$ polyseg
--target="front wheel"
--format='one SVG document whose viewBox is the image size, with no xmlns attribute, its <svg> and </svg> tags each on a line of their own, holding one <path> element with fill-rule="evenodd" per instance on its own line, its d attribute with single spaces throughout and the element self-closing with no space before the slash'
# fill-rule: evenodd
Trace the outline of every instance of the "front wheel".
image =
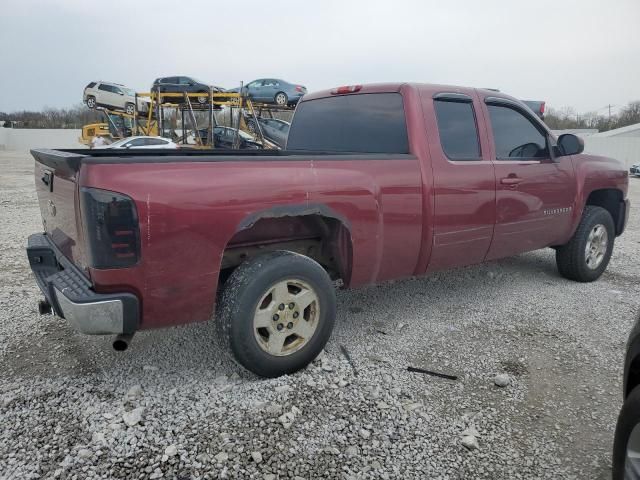
<svg viewBox="0 0 640 480">
<path fill-rule="evenodd" d="M 208 97 L 203 95 L 199 96 L 197 98 L 198 103 L 203 104 L 207 103 Z"/>
<path fill-rule="evenodd" d="M 92 109 L 96 108 L 96 101 L 95 97 L 91 96 L 88 96 L 86 102 L 88 108 Z"/>
<path fill-rule="evenodd" d="M 640 387 L 636 387 L 627 398 L 624 403 L 619 416 L 616 428 L 613 451 L 613 462 L 612 480 L 640 480 Z"/>
<path fill-rule="evenodd" d="M 556 249 L 556 262 L 560 274 L 569 279 L 582 282 L 589 282 L 597 280 L 607 268 L 613 250 L 615 235 L 614 222 L 609 212 L 601 207 L 587 205 L 584 210 L 581 220 L 571 240 L 566 244 Z"/>
<path fill-rule="evenodd" d="M 294 372 L 306 366 L 322 351 L 332 332 L 336 313 L 335 289 L 326 271 L 315 261 L 302 255 L 286 251 L 276 251 L 252 258 L 235 269 L 225 284 L 218 308 L 218 327 L 222 340 L 230 350 L 237 362 L 247 369 L 263 377 L 274 377 Z"/>
<path fill-rule="evenodd" d="M 287 95 L 283 92 L 278 92 L 275 96 L 274 100 L 277 105 L 282 106 L 286 106 L 288 103 L 288 99 Z"/>
<path fill-rule="evenodd" d="M 134 115 L 135 111 L 135 105 L 131 103 L 127 103 L 125 107 L 125 113 L 129 115 Z"/>
</svg>

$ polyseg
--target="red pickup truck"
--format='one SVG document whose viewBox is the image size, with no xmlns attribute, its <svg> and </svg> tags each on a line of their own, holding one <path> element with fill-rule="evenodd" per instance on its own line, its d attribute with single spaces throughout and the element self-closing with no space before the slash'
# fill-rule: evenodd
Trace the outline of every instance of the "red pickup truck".
<svg viewBox="0 0 640 480">
<path fill-rule="evenodd" d="M 546 247 L 554 247 L 560 274 L 576 281 L 595 281 L 608 265 L 615 238 L 624 231 L 629 210 L 627 169 L 618 161 L 582 153 L 583 143 L 573 135 L 554 136 L 523 102 L 493 90 L 401 83 L 343 87 L 304 96 L 295 113 L 285 151 L 187 151 L 34 150 L 36 186 L 45 230 L 28 238 L 28 260 L 46 299 L 40 302 L 42 312 L 53 311 L 87 334 L 118 334 L 113 346 L 123 350 L 137 330 L 210 320 L 216 310 L 219 333 L 239 363 L 261 376 L 275 376 L 300 369 L 318 355 L 330 336 L 336 314 L 335 281 L 354 287 L 488 261 Z"/>
</svg>

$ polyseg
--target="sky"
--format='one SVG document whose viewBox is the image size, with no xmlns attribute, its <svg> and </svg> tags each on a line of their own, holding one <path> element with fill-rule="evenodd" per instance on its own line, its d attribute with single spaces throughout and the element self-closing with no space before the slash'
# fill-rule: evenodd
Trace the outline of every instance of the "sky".
<svg viewBox="0 0 640 480">
<path fill-rule="evenodd" d="M 611 103 L 614 112 L 629 101 L 640 100 L 640 0 L 450 0 L 446 1 L 414 0 L 242 0 L 235 2 L 210 0 L 154 1 L 139 0 L 99 2 L 72 0 L 2 0 L 0 7 L 0 111 L 37 110 L 47 107 L 68 107 L 81 103 L 83 89 L 89 81 L 102 80 L 125 84 L 140 92 L 147 91 L 156 77 L 186 74 L 229 89 L 257 78 L 272 77 L 306 85 L 310 92 L 341 85 L 391 81 L 421 82 L 495 88 L 522 99 L 545 100 L 552 108 L 573 107 L 577 112 L 597 111 L 604 114 Z"/>
</svg>

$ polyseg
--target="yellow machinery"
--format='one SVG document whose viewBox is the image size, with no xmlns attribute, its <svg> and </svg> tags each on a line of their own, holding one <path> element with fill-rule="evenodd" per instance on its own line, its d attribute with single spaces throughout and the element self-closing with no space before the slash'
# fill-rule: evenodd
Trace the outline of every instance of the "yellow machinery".
<svg viewBox="0 0 640 480">
<path fill-rule="evenodd" d="M 253 104 L 250 99 L 238 93 L 224 92 L 215 92 L 211 90 L 207 96 L 207 101 L 202 104 L 199 100 L 203 97 L 203 93 L 165 93 L 161 92 L 137 93 L 137 97 L 149 98 L 148 112 L 129 115 L 123 112 L 109 110 L 104 108 L 96 108 L 104 113 L 106 122 L 85 125 L 82 130 L 82 137 L 78 140 L 84 144 L 90 144 L 94 136 L 99 135 L 114 140 L 138 135 L 159 136 L 170 138 L 178 143 L 186 144 L 192 142 L 190 146 L 198 148 L 212 148 L 215 144 L 213 130 L 217 125 L 214 111 L 218 111 L 225 107 L 229 109 L 229 125 L 239 130 L 248 131 L 246 118 L 254 118 L 257 131 L 249 132 L 266 148 L 273 148 L 272 144 L 265 139 L 258 119 L 263 109 L 292 110 L 291 106 L 286 108 L 269 105 Z M 179 114 L 181 118 L 181 131 L 176 128 Z M 173 110 L 175 114 L 165 115 L 167 109 Z M 239 137 L 236 142 L 236 149 L 239 145 Z M 260 113 L 256 113 L 256 108 L 260 108 Z M 205 114 L 207 121 L 203 121 Z M 172 120 L 167 121 L 167 116 Z M 201 124 L 198 124 L 198 116 Z"/>
<path fill-rule="evenodd" d="M 97 109 L 104 114 L 106 122 L 90 124 L 83 126 L 81 137 L 78 139 L 81 144 L 89 145 L 95 136 L 102 136 L 111 140 L 116 140 L 136 135 L 158 136 L 157 122 L 154 120 L 149 121 L 145 118 L 141 116 L 131 115 L 118 111 L 114 111 L 98 107 Z"/>
<path fill-rule="evenodd" d="M 78 139 L 79 143 L 86 145 L 90 145 L 92 141 L 95 136 L 100 136 L 104 137 L 111 138 L 111 135 L 109 131 L 109 127 L 107 123 L 92 123 L 94 124 L 89 124 L 82 127 L 81 135 Z"/>
</svg>

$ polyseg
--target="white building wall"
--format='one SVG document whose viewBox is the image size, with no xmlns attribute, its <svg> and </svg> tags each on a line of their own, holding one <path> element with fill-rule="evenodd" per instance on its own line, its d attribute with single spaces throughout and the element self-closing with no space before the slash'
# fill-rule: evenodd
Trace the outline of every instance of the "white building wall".
<svg viewBox="0 0 640 480">
<path fill-rule="evenodd" d="M 77 141 L 81 134 L 81 130 L 77 129 L 26 129 L 0 128 L 0 150 L 27 151 L 36 148 L 83 148 L 84 146 Z"/>
<path fill-rule="evenodd" d="M 640 163 L 640 137 L 624 137 L 622 136 L 608 137 L 589 136 L 583 138 L 585 143 L 585 152 L 615 158 L 624 161 L 627 167 L 636 163 Z"/>
</svg>

